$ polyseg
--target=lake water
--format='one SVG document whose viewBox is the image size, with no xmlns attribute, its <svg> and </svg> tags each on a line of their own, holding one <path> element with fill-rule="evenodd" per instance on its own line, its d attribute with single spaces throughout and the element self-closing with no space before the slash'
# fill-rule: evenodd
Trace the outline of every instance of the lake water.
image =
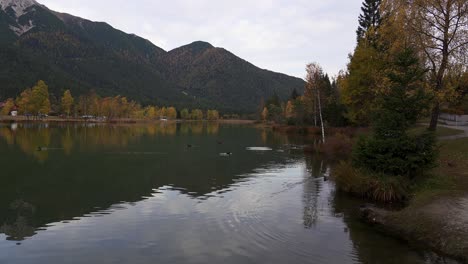
<svg viewBox="0 0 468 264">
<path fill-rule="evenodd" d="M 0 124 L 0 263 L 133 263 L 399 263 L 445 263 L 443 259 L 429 252 L 411 247 L 397 240 L 379 234 L 357 220 L 356 209 L 362 202 L 337 193 L 332 180 L 328 180 L 331 165 L 318 157 L 305 156 L 301 150 L 302 140 L 246 126 L 195 123 L 167 124 L 121 126 L 84 124 L 68 125 L 51 125 Z"/>
</svg>

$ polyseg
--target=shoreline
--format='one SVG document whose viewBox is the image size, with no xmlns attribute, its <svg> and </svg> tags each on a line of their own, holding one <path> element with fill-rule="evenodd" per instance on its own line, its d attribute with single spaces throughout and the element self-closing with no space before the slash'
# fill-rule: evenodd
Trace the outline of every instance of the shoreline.
<svg viewBox="0 0 468 264">
<path fill-rule="evenodd" d="M 424 181 L 419 183 L 407 205 L 399 211 L 391 211 L 373 205 L 365 206 L 359 209 L 361 214 L 361 220 L 371 225 L 378 231 L 397 238 L 412 244 L 422 245 L 444 256 L 450 257 L 463 263 L 468 263 L 468 149 L 468 139 L 464 134 L 464 137 L 444 138 L 439 140 L 440 153 L 438 162 L 439 166 L 433 169 Z"/>
<path fill-rule="evenodd" d="M 72 118 L 48 117 L 47 118 L 39 119 L 28 118 L 23 116 L 19 116 L 15 117 L 7 116 L 9 117 L 0 117 L 0 123 L 84 123 L 107 124 L 143 124 L 166 123 L 180 123 L 203 122 L 215 122 L 223 124 L 253 124 L 256 122 L 253 120 L 232 120 L 228 119 L 212 120 L 184 120 L 180 119 L 172 120 L 151 120 L 137 119 L 123 118 L 108 120 L 103 121 L 103 120 L 92 119 Z"/>
</svg>

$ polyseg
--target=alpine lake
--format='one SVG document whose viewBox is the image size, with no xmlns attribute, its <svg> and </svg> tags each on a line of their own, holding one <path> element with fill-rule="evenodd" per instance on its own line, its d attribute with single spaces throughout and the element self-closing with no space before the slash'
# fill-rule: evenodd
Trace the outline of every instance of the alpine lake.
<svg viewBox="0 0 468 264">
<path fill-rule="evenodd" d="M 333 163 L 314 155 L 305 155 L 302 149 L 307 140 L 245 125 L 210 123 L 161 123 L 152 124 L 118 125 L 98 124 L 38 124 L 16 123 L 0 124 L 0 264 L 101 263 L 269 263 L 380 263 L 384 264 L 455 263 L 436 254 L 381 234 L 359 220 L 358 209 L 363 202 L 336 191 L 331 175 Z"/>
</svg>

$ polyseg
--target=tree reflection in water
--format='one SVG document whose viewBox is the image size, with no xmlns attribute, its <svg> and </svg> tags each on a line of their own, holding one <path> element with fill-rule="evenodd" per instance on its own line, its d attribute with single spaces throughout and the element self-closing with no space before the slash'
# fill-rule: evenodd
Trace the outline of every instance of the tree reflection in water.
<svg viewBox="0 0 468 264">
<path fill-rule="evenodd" d="M 88 124 L 61 124 L 57 125 L 58 129 L 51 128 L 48 124 L 13 124 L 9 126 L 0 126 L 0 136 L 9 146 L 18 145 L 23 152 L 33 157 L 40 162 L 46 161 L 49 157 L 49 150 L 62 150 L 66 155 L 70 155 L 75 147 L 79 147 L 81 150 L 98 149 L 103 146 L 115 146 L 124 147 L 144 136 L 163 136 L 186 135 L 190 134 L 195 135 L 200 135 L 204 134 L 215 135 L 219 134 L 220 124 L 217 122 L 186 122 L 182 123 L 168 122 L 161 122 L 161 123 L 138 125 L 106 125 L 90 123 Z M 33 134 L 29 129 L 33 127 L 35 129 Z M 60 141 L 55 140 L 60 137 Z"/>
<path fill-rule="evenodd" d="M 0 227 L 0 233 L 3 233 L 7 235 L 7 240 L 21 241 L 36 234 L 35 228 L 29 224 L 35 212 L 35 207 L 29 203 L 25 202 L 21 200 L 16 200 L 10 204 L 10 210 L 13 211 L 14 219 L 6 222 Z"/>
<path fill-rule="evenodd" d="M 165 122 L 155 124 L 133 125 L 57 124 L 51 126 L 20 124 L 14 129 L 9 126 L 0 126 L 0 156 L 7 157 L 0 160 L 2 171 L 0 182 L 3 189 L 0 193 L 0 219 L 1 231 L 13 239 L 23 239 L 34 234 L 34 228 L 41 228 L 50 223 L 66 221 L 100 210 L 104 210 L 119 202 L 137 202 L 147 197 L 151 197 L 155 189 L 168 186 L 197 199 L 206 199 L 207 194 L 223 190 L 227 190 L 241 178 L 265 164 L 280 164 L 285 162 L 285 154 L 274 152 L 265 155 L 245 150 L 249 146 L 271 145 L 281 147 L 283 143 L 289 143 L 288 138 L 269 135 L 267 143 L 262 142 L 257 129 L 231 126 L 222 127 L 216 123 L 197 122 L 177 123 Z M 23 197 L 34 202 L 34 214 L 17 213 L 10 209 L 11 202 Z M 220 157 L 219 153 L 230 151 L 234 153 L 230 158 Z M 187 149 L 187 143 L 193 144 L 197 148 Z"/>
</svg>

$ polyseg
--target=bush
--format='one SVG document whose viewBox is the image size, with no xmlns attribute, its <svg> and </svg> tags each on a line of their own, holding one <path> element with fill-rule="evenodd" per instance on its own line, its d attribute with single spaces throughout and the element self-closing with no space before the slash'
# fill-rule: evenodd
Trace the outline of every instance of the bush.
<svg viewBox="0 0 468 264">
<path fill-rule="evenodd" d="M 360 197 L 370 199 L 379 202 L 400 202 L 404 200 L 408 197 L 408 191 L 410 187 L 409 181 L 403 177 L 388 177 L 387 175 L 370 172 L 363 169 L 358 169 L 352 166 L 352 164 L 348 162 L 341 162 L 335 169 L 333 173 L 337 188 L 342 191 L 353 194 Z"/>
<path fill-rule="evenodd" d="M 426 132 L 420 135 L 414 136 L 405 135 L 398 137 L 378 138 L 374 136 L 366 138 L 362 137 L 359 139 L 353 152 L 353 163 L 356 167 L 369 169 L 374 172 L 394 176 L 406 176 L 411 178 L 434 166 L 437 155 L 434 133 Z"/>
<path fill-rule="evenodd" d="M 342 191 L 356 195 L 361 197 L 365 197 L 370 185 L 370 178 L 359 170 L 355 168 L 348 162 L 341 161 L 334 169 L 332 175 L 334 178 L 337 188 Z"/>
<path fill-rule="evenodd" d="M 327 138 L 326 143 L 322 143 L 318 145 L 317 151 L 322 154 L 329 158 L 336 159 L 348 157 L 351 154 L 352 150 L 353 143 L 350 137 L 340 133 L 334 135 Z"/>
</svg>

